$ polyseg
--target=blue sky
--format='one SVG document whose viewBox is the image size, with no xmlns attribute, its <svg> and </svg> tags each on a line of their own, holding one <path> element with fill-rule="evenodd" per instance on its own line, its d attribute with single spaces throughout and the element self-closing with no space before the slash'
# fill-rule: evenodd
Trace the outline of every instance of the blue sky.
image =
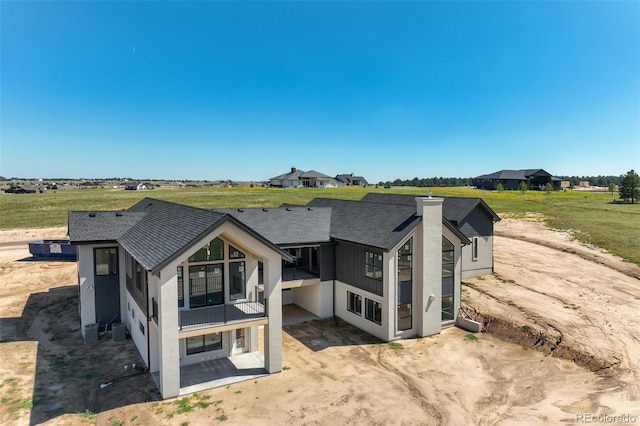
<svg viewBox="0 0 640 426">
<path fill-rule="evenodd" d="M 1 34 L 0 117 L 0 175 L 7 177 L 128 177 L 139 178 L 264 180 L 295 167 L 331 174 L 354 172 L 374 181 L 436 176 L 469 177 L 504 169 L 542 168 L 556 175 L 618 175 L 640 167 L 640 2 L 149 2 L 4 2 L 0 3 Z"/>
</svg>

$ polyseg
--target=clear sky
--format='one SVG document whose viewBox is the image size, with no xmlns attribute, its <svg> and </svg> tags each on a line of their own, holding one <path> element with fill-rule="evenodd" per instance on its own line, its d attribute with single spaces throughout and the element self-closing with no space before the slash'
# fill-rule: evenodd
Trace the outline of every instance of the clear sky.
<svg viewBox="0 0 640 426">
<path fill-rule="evenodd" d="M 129 177 L 136 178 L 264 180 L 288 171 L 291 166 L 332 175 L 353 172 L 374 182 L 417 177 L 470 177 L 503 169 L 542 168 L 555 175 L 619 175 L 640 167 L 640 1 L 456 2 L 152 2 L 1 2 L 0 175 L 7 177 Z"/>
</svg>

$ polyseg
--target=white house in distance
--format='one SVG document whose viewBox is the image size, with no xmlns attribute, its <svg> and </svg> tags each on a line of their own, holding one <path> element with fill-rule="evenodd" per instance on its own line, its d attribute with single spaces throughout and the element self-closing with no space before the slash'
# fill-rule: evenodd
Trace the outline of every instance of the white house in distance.
<svg viewBox="0 0 640 426">
<path fill-rule="evenodd" d="M 290 172 L 274 177 L 270 179 L 270 186 L 284 188 L 323 188 L 338 187 L 338 182 L 336 179 L 329 176 L 313 170 L 306 172 L 292 167 Z"/>
<path fill-rule="evenodd" d="M 201 376 L 200 389 L 208 387 L 207 374 L 198 374 L 202 364 L 214 361 L 232 366 L 234 377 L 249 377 L 281 371 L 282 304 L 294 303 L 321 318 L 335 316 L 385 341 L 436 334 L 443 328 L 459 323 L 460 285 L 464 273 L 490 273 L 493 261 L 485 262 L 487 246 L 478 242 L 475 262 L 482 256 L 482 267 L 466 267 L 465 249 L 473 247 L 473 239 L 464 234 L 479 223 L 492 230 L 496 215 L 479 199 L 464 199 L 455 205 L 443 198 L 418 197 L 386 198 L 382 193 L 378 199 L 356 201 L 316 198 L 305 206 L 283 206 L 279 208 L 223 209 L 207 210 L 146 198 L 124 211 L 69 212 L 69 233 L 72 243 L 77 245 L 81 319 L 83 334 L 93 323 L 108 328 L 110 324 L 124 323 L 165 399 L 194 391 L 187 377 Z M 447 205 L 456 206 L 458 222 L 447 219 Z M 258 326 L 264 326 L 264 351 L 259 353 Z"/>
</svg>

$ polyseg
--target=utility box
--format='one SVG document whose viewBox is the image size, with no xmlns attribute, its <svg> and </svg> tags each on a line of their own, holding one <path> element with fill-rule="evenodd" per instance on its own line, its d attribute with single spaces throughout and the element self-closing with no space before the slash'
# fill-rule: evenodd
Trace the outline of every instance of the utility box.
<svg viewBox="0 0 640 426">
<path fill-rule="evenodd" d="M 85 325 L 85 343 L 96 343 L 98 342 L 99 330 L 99 324 L 87 324 L 89 325 Z"/>
<path fill-rule="evenodd" d="M 126 339 L 125 324 L 123 323 L 116 323 L 112 324 L 112 337 L 113 341 L 122 341 Z"/>
</svg>

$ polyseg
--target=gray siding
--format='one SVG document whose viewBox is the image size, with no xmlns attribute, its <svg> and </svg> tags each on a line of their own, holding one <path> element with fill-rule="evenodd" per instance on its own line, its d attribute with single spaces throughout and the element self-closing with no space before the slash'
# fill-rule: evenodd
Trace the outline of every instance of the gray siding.
<svg viewBox="0 0 640 426">
<path fill-rule="evenodd" d="M 463 234 L 469 238 L 475 236 L 482 236 L 487 237 L 493 235 L 493 221 L 491 216 L 482 208 L 478 206 L 470 213 L 458 224 L 458 228 Z"/>
<path fill-rule="evenodd" d="M 345 242 L 340 242 L 335 246 L 336 279 L 347 284 L 383 297 L 383 281 L 370 278 L 365 275 L 365 255 L 366 251 L 371 251 L 377 253 L 383 253 L 383 250 L 366 246 Z M 383 271 L 383 274 L 387 271 Z"/>
<path fill-rule="evenodd" d="M 320 271 L 320 275 L 321 281 L 328 281 L 334 279 L 334 246 L 329 244 L 325 244 L 320 246 L 319 253 Z"/>
</svg>

